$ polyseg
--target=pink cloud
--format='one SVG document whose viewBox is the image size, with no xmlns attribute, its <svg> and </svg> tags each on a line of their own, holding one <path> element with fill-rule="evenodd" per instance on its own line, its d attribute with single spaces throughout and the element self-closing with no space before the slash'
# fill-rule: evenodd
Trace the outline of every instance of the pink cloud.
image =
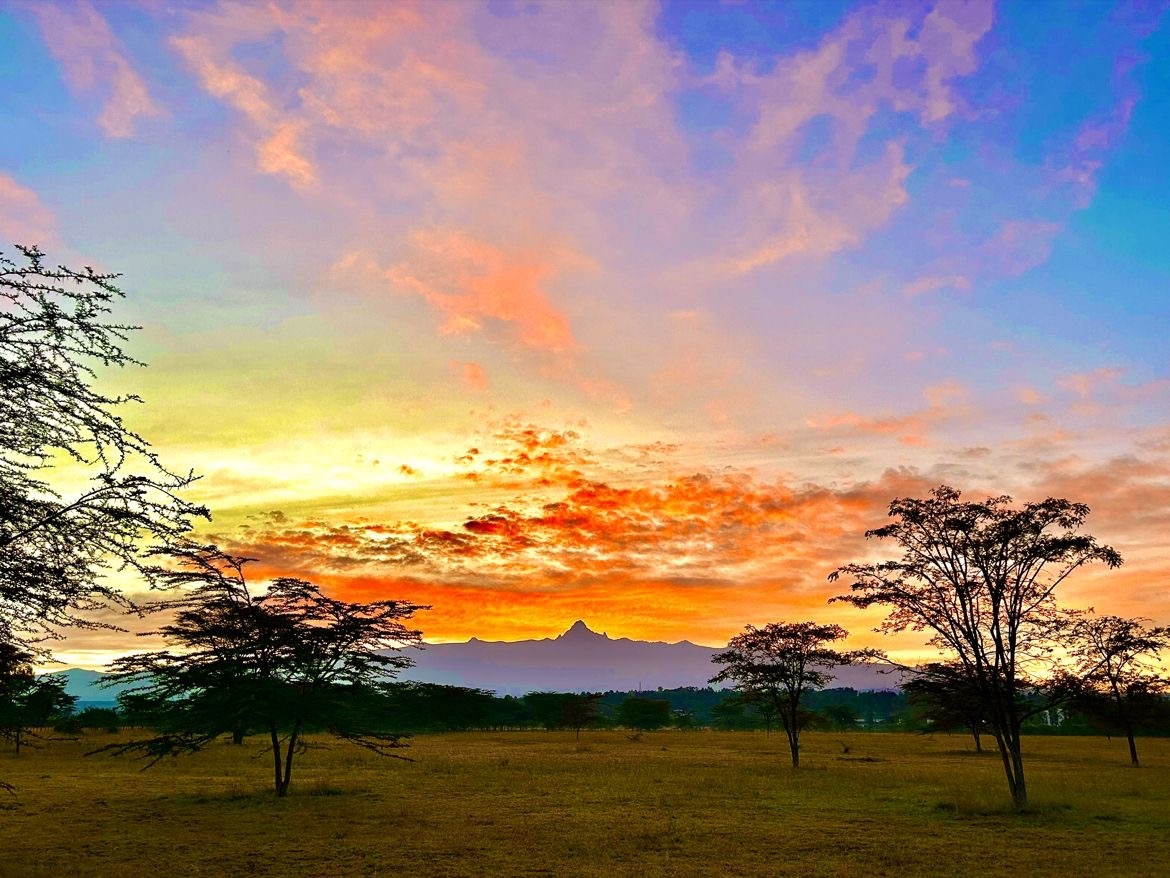
<svg viewBox="0 0 1170 878">
<path fill-rule="evenodd" d="M 971 290 L 972 283 L 970 278 L 960 275 L 928 275 L 911 282 L 903 287 L 903 294 L 908 297 L 915 297 L 948 289 L 952 289 L 967 292 Z"/>
<path fill-rule="evenodd" d="M 1106 387 L 1115 387 L 1123 371 L 1119 368 L 1113 367 L 1111 368 L 1100 368 L 1089 373 L 1078 373 L 1065 376 L 1058 381 L 1059 385 L 1081 399 L 1087 399 L 1100 389 Z"/>
<path fill-rule="evenodd" d="M 34 191 L 20 184 L 9 175 L 0 172 L 0 244 L 14 243 L 45 246 L 56 241 L 56 218 Z"/>
<path fill-rule="evenodd" d="M 920 414 L 913 414 L 880 418 L 869 418 L 854 412 L 820 418 L 809 418 L 806 424 L 816 430 L 835 431 L 843 427 L 862 433 L 895 436 L 901 444 L 918 446 L 925 444 L 926 419 Z"/>
<path fill-rule="evenodd" d="M 1047 261 L 1051 253 L 1053 240 L 1062 229 L 1061 225 L 1050 222 L 1030 220 L 1010 220 L 1001 224 L 996 233 L 982 245 L 980 255 L 987 263 L 1007 275 L 1019 275 Z"/>
<path fill-rule="evenodd" d="M 61 65 L 67 83 L 74 92 L 84 95 L 105 93 L 105 102 L 98 118 L 99 124 L 109 138 L 131 137 L 135 120 L 139 117 L 157 116 L 161 112 L 152 99 L 144 82 L 128 61 L 123 47 L 103 17 L 88 0 L 78 0 L 73 3 L 57 5 L 38 3 L 29 7 L 36 17 L 49 50 Z"/>
<path fill-rule="evenodd" d="M 453 335 L 482 332 L 489 325 L 506 326 L 524 346 L 556 353 L 573 351 L 578 347 L 566 317 L 551 304 L 546 289 L 550 282 L 579 261 L 571 252 L 550 250 L 539 253 L 496 247 L 460 231 L 417 231 L 411 238 L 413 257 L 387 270 L 386 277 L 396 288 L 419 295 L 445 317 L 439 332 Z"/>
<path fill-rule="evenodd" d="M 728 54 L 721 56 L 710 81 L 744 97 L 757 116 L 738 170 L 746 192 L 743 213 L 757 219 L 744 232 L 745 237 L 763 238 L 734 259 L 735 270 L 746 271 L 798 255 L 822 256 L 858 244 L 863 237 L 882 227 L 909 198 L 903 184 L 912 169 L 905 160 L 904 145 L 890 137 L 880 158 L 858 165 L 858 149 L 875 115 L 884 107 L 917 115 L 921 125 L 932 129 L 947 120 L 958 108 L 951 81 L 977 69 L 976 45 L 993 24 L 991 4 L 939 3 L 918 23 L 912 13 L 898 14 L 899 7 L 877 5 L 857 11 L 815 48 L 781 59 L 772 72 L 758 73 L 748 65 L 740 69 Z M 810 123 L 824 121 L 829 135 L 812 161 L 801 155 Z"/>
<path fill-rule="evenodd" d="M 184 58 L 210 94 L 227 102 L 247 118 L 256 134 L 255 152 L 258 166 L 262 172 L 286 177 L 295 187 L 308 188 L 317 182 L 315 165 L 305 156 L 301 141 L 304 124 L 285 113 L 272 97 L 263 82 L 245 72 L 241 66 L 219 51 L 208 39 L 200 37 L 174 37 L 171 44 Z"/>
<path fill-rule="evenodd" d="M 894 415 L 883 417 L 869 417 L 853 412 L 805 420 L 808 426 L 819 431 L 836 432 L 843 428 L 863 434 L 896 437 L 900 444 L 910 446 L 924 446 L 930 443 L 930 431 L 944 422 L 958 417 L 966 412 L 965 400 L 969 392 L 964 386 L 953 380 L 924 388 L 923 395 L 927 403 L 926 409 L 903 415 Z"/>
<path fill-rule="evenodd" d="M 1038 390 L 1030 386 L 1025 386 L 1018 389 L 1015 394 L 1017 399 L 1024 404 L 1031 406 L 1037 405 L 1047 401 L 1046 397 L 1041 394 Z"/>
<path fill-rule="evenodd" d="M 1065 154 L 1055 159 L 1049 168 L 1056 182 L 1070 188 L 1077 208 L 1087 207 L 1096 191 L 1096 178 L 1108 152 L 1122 140 L 1128 130 L 1134 110 L 1140 98 L 1140 91 L 1134 73 L 1148 58 L 1131 48 L 1121 50 L 1114 62 L 1112 76 L 1115 99 L 1112 105 L 1085 122 Z M 1151 21 L 1142 20 L 1143 14 L 1135 10 L 1126 10 L 1137 18 L 1131 25 L 1135 40 L 1145 39 L 1155 27 L 1156 15 L 1151 16 Z"/>
<path fill-rule="evenodd" d="M 921 113 L 926 122 L 939 122 L 954 112 L 958 104 L 950 86 L 951 80 L 970 74 L 977 69 L 976 45 L 991 28 L 994 20 L 994 4 L 990 2 L 965 3 L 960 0 L 945 0 L 936 5 L 926 17 L 917 38 L 918 50 L 926 65 L 923 75 L 925 98 Z"/>
</svg>

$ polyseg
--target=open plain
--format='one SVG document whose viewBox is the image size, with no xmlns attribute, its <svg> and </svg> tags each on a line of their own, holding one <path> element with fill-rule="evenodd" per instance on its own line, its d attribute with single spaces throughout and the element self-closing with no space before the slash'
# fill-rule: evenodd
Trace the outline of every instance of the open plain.
<svg viewBox="0 0 1170 878">
<path fill-rule="evenodd" d="M 783 735 L 703 731 L 646 733 L 636 740 L 621 732 L 531 732 L 459 733 L 415 737 L 407 751 L 413 762 L 378 757 L 344 743 L 314 748 L 300 757 L 288 799 L 271 795 L 268 757 L 257 737 L 240 747 L 224 744 L 141 771 L 141 761 L 84 753 L 116 737 L 96 733 L 13 755 L 0 753 L 0 776 L 17 789 L 0 800 L 0 874 L 16 876 L 82 876 L 723 875 L 859 876 L 1170 875 L 1170 739 L 1142 739 L 1143 767 L 1130 768 L 1122 740 L 1030 736 L 1026 741 L 1031 804 L 1025 813 L 1013 813 L 997 755 L 975 753 L 969 738 L 957 735 L 807 733 L 800 770 L 788 769 Z"/>
</svg>

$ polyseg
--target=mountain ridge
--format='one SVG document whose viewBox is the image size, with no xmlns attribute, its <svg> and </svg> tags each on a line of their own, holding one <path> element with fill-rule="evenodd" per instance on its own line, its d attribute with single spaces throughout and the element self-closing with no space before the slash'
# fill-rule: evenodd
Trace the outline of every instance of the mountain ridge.
<svg viewBox="0 0 1170 878">
<path fill-rule="evenodd" d="M 649 691 L 687 687 L 705 687 L 718 670 L 710 659 L 725 647 L 707 647 L 685 640 L 672 643 L 609 637 L 607 633 L 591 630 L 583 620 L 578 620 L 565 631 L 554 637 L 516 641 L 488 641 L 473 637 L 464 642 L 433 644 L 405 652 L 416 664 L 399 673 L 399 680 L 463 686 L 493 691 L 501 695 L 521 695 L 536 691 Z M 828 688 L 852 688 L 859 691 L 897 689 L 901 680 L 893 664 L 871 663 L 836 668 Z M 67 681 L 66 691 L 85 701 L 113 701 L 123 686 L 101 687 L 105 675 L 95 671 L 74 668 L 63 671 Z"/>
<path fill-rule="evenodd" d="M 672 643 L 609 637 L 607 633 L 594 631 L 580 618 L 556 637 L 515 641 L 485 641 L 474 637 L 463 643 L 427 644 L 421 651 L 409 653 L 416 665 L 402 672 L 400 679 L 488 689 L 501 694 L 521 695 L 533 691 L 642 691 L 692 686 L 705 687 L 718 670 L 710 659 L 726 647 L 705 647 L 686 640 Z M 898 689 L 893 665 L 875 663 L 837 668 L 830 686 L 863 690 Z"/>
</svg>

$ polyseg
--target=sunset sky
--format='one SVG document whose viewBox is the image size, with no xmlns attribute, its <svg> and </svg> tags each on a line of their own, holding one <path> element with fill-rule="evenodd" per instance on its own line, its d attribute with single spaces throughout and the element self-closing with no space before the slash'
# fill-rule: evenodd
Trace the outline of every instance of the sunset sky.
<svg viewBox="0 0 1170 878">
<path fill-rule="evenodd" d="M 944 481 L 975 498 L 1005 492 L 1022 500 L 1061 495 L 1092 506 L 1087 529 L 1126 558 L 1120 571 L 1088 570 L 1063 591 L 1066 604 L 1170 622 L 1170 17 L 1165 3 L 549 2 L 15 2 L 0 3 L 0 243 L 39 243 L 51 261 L 120 271 L 127 297 L 117 316 L 143 325 L 132 349 L 150 368 L 110 376 L 109 386 L 145 397 L 131 419 L 171 466 L 203 475 L 191 497 L 212 507 L 209 540 L 261 560 L 259 572 L 304 575 L 353 600 L 400 596 L 435 606 L 416 620 L 429 640 L 515 639 L 556 635 L 579 617 L 611 636 L 721 644 L 748 623 L 810 619 L 843 623 L 857 644 L 913 650 L 921 637 L 890 644 L 871 632 L 882 615 L 825 604 L 842 587 L 825 581 L 835 566 L 884 551 L 862 539 L 896 496 L 920 496 Z M 96 665 L 125 648 L 126 635 L 83 633 L 57 651 L 66 662 Z"/>
</svg>

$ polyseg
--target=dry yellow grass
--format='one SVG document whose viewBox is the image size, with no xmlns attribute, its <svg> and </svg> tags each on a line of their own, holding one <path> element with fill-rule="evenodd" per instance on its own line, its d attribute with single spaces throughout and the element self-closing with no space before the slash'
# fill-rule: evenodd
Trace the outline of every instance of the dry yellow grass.
<svg viewBox="0 0 1170 878">
<path fill-rule="evenodd" d="M 1145 767 L 1130 769 L 1120 741 L 1035 737 L 1025 741 L 1033 806 L 1026 814 L 1012 814 L 997 757 L 974 755 L 965 737 L 868 734 L 807 734 L 800 771 L 787 769 L 784 738 L 756 733 L 658 732 L 633 742 L 620 732 L 584 733 L 578 745 L 570 732 L 430 735 L 414 739 L 410 764 L 340 745 L 301 756 L 289 799 L 276 800 L 267 789 L 266 759 L 257 746 L 220 746 L 140 772 L 135 760 L 84 755 L 102 736 L 0 758 L 0 776 L 18 787 L 18 796 L 0 804 L 0 874 L 26 876 L 139 876 L 664 875 L 823 876 L 1170 875 L 1170 740 L 1141 741 Z"/>
</svg>

